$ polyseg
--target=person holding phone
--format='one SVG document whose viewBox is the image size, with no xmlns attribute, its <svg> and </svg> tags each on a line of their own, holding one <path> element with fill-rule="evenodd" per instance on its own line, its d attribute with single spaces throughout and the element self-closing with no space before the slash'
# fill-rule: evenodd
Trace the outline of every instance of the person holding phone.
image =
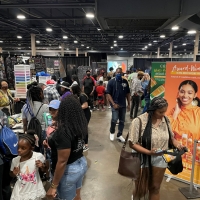
<svg viewBox="0 0 200 200">
<path fill-rule="evenodd" d="M 200 102 L 198 96 L 197 98 L 198 87 L 196 83 L 194 81 L 190 80 L 186 80 L 182 82 L 181 82 L 178 88 L 178 92 L 177 97 L 175 104 L 175 106 L 170 112 L 168 116 L 169 119 L 171 123 L 172 129 L 175 135 L 175 138 L 180 141 L 184 144 L 184 139 L 193 141 L 196 140 L 200 140 L 200 122 L 199 124 L 200 118 Z M 188 151 L 192 153 L 192 149 L 188 147 Z"/>
<path fill-rule="evenodd" d="M 134 150 L 142 154 L 142 169 L 139 178 L 135 182 L 135 190 L 133 193 L 133 199 L 140 199 L 148 194 L 150 200 L 160 200 L 159 192 L 160 188 L 164 175 L 166 169 L 168 164 L 165 161 L 162 156 L 165 150 L 169 149 L 169 142 L 180 149 L 183 147 L 179 142 L 174 139 L 174 135 L 171 129 L 169 121 L 165 116 L 168 106 L 168 102 L 164 98 L 160 97 L 155 97 L 152 101 L 149 108 L 147 112 L 141 115 L 133 120 L 129 130 L 129 146 Z M 141 133 L 139 133 L 140 125 L 142 125 L 141 129 Z M 141 135 L 141 138 L 138 136 Z"/>
</svg>

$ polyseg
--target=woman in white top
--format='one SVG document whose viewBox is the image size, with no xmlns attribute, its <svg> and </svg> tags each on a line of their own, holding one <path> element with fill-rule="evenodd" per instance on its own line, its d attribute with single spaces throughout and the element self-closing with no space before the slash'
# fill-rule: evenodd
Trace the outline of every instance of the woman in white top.
<svg viewBox="0 0 200 200">
<path fill-rule="evenodd" d="M 72 75 L 72 82 L 73 82 L 71 86 L 72 87 L 74 85 L 79 85 L 80 87 L 80 83 L 77 75 Z"/>
</svg>

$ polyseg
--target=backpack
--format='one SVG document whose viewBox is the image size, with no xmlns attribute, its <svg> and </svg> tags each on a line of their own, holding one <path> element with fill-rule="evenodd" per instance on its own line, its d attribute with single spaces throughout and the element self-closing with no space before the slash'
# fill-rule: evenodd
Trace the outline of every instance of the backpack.
<svg viewBox="0 0 200 200">
<path fill-rule="evenodd" d="M 42 103 L 41 105 L 37 112 L 36 116 L 35 117 L 33 113 L 32 115 L 30 111 L 28 107 L 29 112 L 32 117 L 30 121 L 28 126 L 28 130 L 34 130 L 36 133 L 39 139 L 39 144 L 41 145 L 43 140 L 42 135 L 42 129 L 40 121 L 37 119 L 37 116 L 40 110 L 43 105 Z"/>
<path fill-rule="evenodd" d="M 0 124 L 2 127 L 2 129 L 0 135 L 0 145 L 1 155 L 3 159 L 3 160 L 8 161 L 12 160 L 12 159 L 18 155 L 18 139 L 15 133 L 9 128 L 5 126 L 3 126 L 0 122 Z"/>
</svg>

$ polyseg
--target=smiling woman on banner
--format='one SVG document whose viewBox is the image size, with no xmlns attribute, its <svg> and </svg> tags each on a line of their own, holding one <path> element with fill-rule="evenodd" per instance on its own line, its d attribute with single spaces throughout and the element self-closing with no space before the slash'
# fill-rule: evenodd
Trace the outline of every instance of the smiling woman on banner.
<svg viewBox="0 0 200 200">
<path fill-rule="evenodd" d="M 197 98 L 198 87 L 196 83 L 194 81 L 190 80 L 186 80 L 180 83 L 178 90 L 178 93 L 175 106 L 171 111 L 168 116 L 170 120 L 172 128 L 173 131 L 177 140 L 182 142 L 183 145 L 188 147 L 188 151 L 192 152 L 193 140 L 200 140 L 200 106 L 199 108 L 200 102 L 198 96 Z"/>
</svg>

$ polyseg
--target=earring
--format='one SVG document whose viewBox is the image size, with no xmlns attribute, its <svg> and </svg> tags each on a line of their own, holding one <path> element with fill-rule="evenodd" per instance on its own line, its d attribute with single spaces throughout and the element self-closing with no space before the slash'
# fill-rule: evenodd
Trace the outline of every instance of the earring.
<svg viewBox="0 0 200 200">
<path fill-rule="evenodd" d="M 193 98 L 192 104 L 193 106 L 197 106 L 198 105 L 198 101 L 194 99 Z"/>
</svg>

